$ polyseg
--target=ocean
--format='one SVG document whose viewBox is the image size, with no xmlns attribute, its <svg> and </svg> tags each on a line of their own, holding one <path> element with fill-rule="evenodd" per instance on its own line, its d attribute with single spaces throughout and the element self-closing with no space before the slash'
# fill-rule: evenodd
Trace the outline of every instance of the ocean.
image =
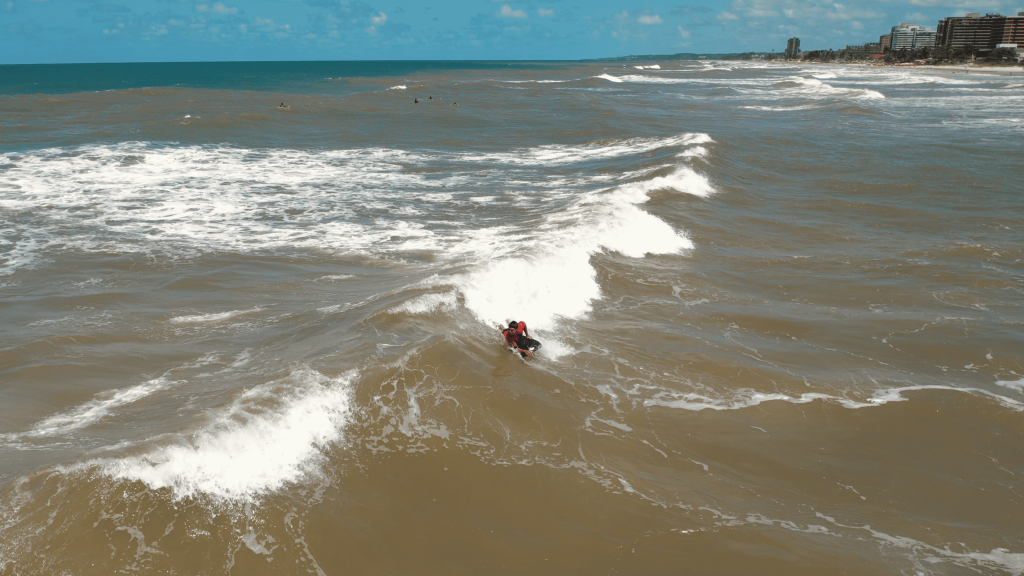
<svg viewBox="0 0 1024 576">
<path fill-rule="evenodd" d="M 655 59 L 635 62 L 332 62 L 1 66 L 0 73 L 0 567 L 1 575 L 218 574 L 521 574 L 1024 575 L 1024 77 L 931 69 Z M 498 326 L 521 320 L 544 346 L 530 359 L 504 349 Z"/>
</svg>

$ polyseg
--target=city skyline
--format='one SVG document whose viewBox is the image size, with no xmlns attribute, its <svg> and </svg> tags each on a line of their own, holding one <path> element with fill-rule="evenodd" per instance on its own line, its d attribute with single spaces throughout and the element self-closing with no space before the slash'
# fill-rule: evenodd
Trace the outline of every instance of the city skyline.
<svg viewBox="0 0 1024 576">
<path fill-rule="evenodd" d="M 899 22 L 916 22 L 933 30 L 939 19 L 971 12 L 1013 14 L 1024 10 L 1024 0 L 914 0 L 907 2 L 873 1 L 844 4 L 814 0 L 733 0 L 726 4 L 702 1 L 683 4 L 675 2 L 628 3 L 616 0 L 600 0 L 587 3 L 557 0 L 459 0 L 440 3 L 407 0 L 359 1 L 335 0 L 133 0 L 129 2 L 73 0 L 0 0 L 0 64 L 91 62 L 397 59 L 494 59 L 567 60 L 612 57 L 636 54 L 782 52 L 789 37 L 800 37 L 805 48 L 837 48 L 870 40 Z"/>
</svg>

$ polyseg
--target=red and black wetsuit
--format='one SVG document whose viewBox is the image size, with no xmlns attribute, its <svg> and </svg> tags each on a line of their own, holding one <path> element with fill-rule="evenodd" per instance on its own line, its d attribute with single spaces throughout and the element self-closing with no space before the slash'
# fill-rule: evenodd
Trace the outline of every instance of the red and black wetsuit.
<svg viewBox="0 0 1024 576">
<path fill-rule="evenodd" d="M 516 330 L 510 328 L 503 331 L 502 335 L 505 339 L 508 346 L 515 348 L 520 347 L 518 345 L 521 334 Z"/>
<path fill-rule="evenodd" d="M 503 331 L 502 334 L 506 341 L 507 345 L 513 348 L 527 350 L 535 350 L 540 347 L 540 343 L 524 335 L 527 330 L 526 322 L 518 322 L 518 327 L 514 330 L 510 328 Z"/>
</svg>

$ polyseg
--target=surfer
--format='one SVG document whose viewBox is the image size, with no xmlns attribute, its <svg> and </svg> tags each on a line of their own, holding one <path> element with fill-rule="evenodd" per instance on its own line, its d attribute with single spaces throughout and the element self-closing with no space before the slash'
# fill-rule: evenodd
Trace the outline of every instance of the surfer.
<svg viewBox="0 0 1024 576">
<path fill-rule="evenodd" d="M 523 357 L 532 356 L 534 351 L 540 348 L 541 344 L 539 341 L 530 338 L 527 327 L 525 322 L 511 321 L 507 329 L 505 329 L 499 325 L 498 328 L 502 331 L 502 335 L 505 339 L 506 344 L 520 353 Z"/>
<path fill-rule="evenodd" d="M 418 104 L 419 103 L 418 98 L 414 98 L 414 104 Z"/>
</svg>

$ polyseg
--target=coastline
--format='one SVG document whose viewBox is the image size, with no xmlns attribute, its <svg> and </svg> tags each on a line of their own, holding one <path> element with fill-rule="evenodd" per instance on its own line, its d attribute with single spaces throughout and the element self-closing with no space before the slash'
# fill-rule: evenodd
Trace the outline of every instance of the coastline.
<svg viewBox="0 0 1024 576">
<path fill-rule="evenodd" d="M 1024 66 L 949 65 L 913 65 L 909 64 L 897 65 L 874 64 L 865 62 L 808 62 L 792 61 L 779 61 L 780 64 L 790 64 L 795 63 L 825 65 L 854 66 L 872 68 L 877 68 L 934 71 L 938 70 L 963 73 L 976 73 L 1005 75 L 1009 76 L 1016 75 L 1024 76 Z"/>
<path fill-rule="evenodd" d="M 954 72 L 973 73 L 1014 75 L 1015 74 L 1024 75 L 1024 66 L 1014 66 L 1002 67 L 951 65 L 934 65 L 930 66 L 916 66 L 907 68 L 919 68 L 945 70 Z"/>
</svg>

